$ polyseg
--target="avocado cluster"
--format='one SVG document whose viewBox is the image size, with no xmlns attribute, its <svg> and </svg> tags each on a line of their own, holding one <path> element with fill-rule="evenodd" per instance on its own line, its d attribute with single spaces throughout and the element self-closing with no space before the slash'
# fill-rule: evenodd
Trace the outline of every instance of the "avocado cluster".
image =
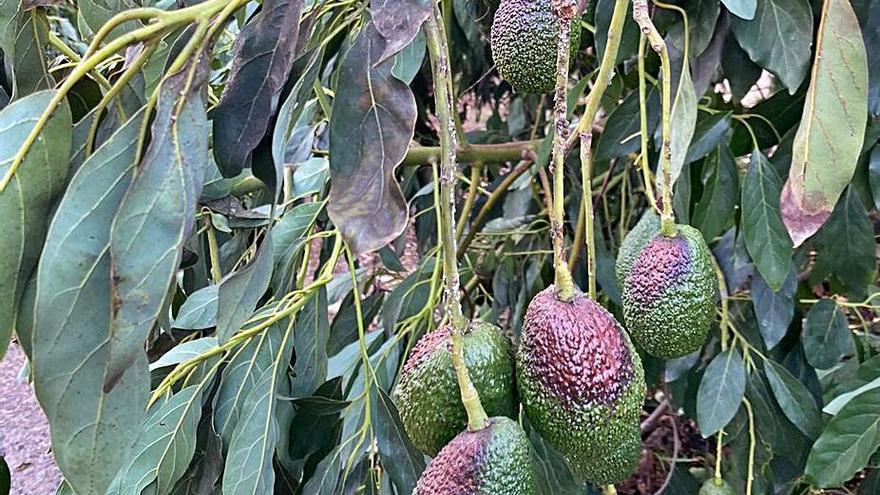
<svg viewBox="0 0 880 495">
<path fill-rule="evenodd" d="M 418 449 L 429 456 L 434 456 L 467 425 L 467 413 L 460 400 L 459 386 L 452 362 L 451 326 L 444 326 L 423 336 L 412 349 L 404 365 L 394 394 L 403 424 L 410 438 Z M 516 417 L 514 394 L 514 360 L 510 341 L 496 325 L 474 320 L 462 334 L 464 361 L 484 408 L 489 416 L 501 416 Z"/>
<path fill-rule="evenodd" d="M 631 262 L 618 258 L 618 277 L 622 266 L 624 279 L 622 303 L 625 323 L 634 341 L 648 353 L 657 357 L 667 359 L 684 356 L 700 349 L 705 341 L 715 311 L 715 274 L 709 249 L 699 231 L 687 225 L 675 225 L 676 234 L 670 238 L 662 233 L 655 233 L 649 243 L 639 250 L 627 272 L 626 265 Z M 634 246 L 643 242 L 641 231 L 639 238 L 631 242 Z M 621 252 L 621 257 L 631 255 Z"/>
<path fill-rule="evenodd" d="M 574 475 L 596 487 L 625 480 L 635 469 L 640 453 L 639 417 L 646 391 L 644 373 L 640 359 L 626 333 L 608 311 L 579 291 L 571 301 L 561 301 L 552 285 L 535 296 L 527 310 L 517 357 L 517 384 L 524 410 L 533 426 L 548 442 L 565 456 Z"/>
<path fill-rule="evenodd" d="M 550 0 L 502 0 L 495 14 L 491 30 L 491 46 L 493 59 L 503 79 L 510 83 L 516 91 L 526 93 L 546 93 L 555 89 L 558 39 L 557 21 Z M 580 44 L 581 29 L 580 19 L 576 17 L 572 23 L 570 40 L 573 59 Z"/>
<path fill-rule="evenodd" d="M 447 444 L 429 464 L 417 483 L 413 495 L 537 495 L 534 468 L 532 464 L 530 443 L 525 433 L 517 422 L 506 417 L 492 417 L 487 427 L 477 431 L 463 431 Z"/>
</svg>

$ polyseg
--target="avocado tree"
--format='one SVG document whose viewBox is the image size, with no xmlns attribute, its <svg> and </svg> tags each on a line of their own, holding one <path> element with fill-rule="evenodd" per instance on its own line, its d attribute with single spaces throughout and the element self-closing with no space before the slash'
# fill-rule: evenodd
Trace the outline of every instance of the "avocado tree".
<svg viewBox="0 0 880 495">
<path fill-rule="evenodd" d="M 880 493 L 880 301 L 877 272 L 880 195 L 880 0 L 451 0 L 246 0 L 112 1 L 0 0 L 0 349 L 19 344 L 28 358 L 27 375 L 47 416 L 63 494 L 588 494 L 747 494 Z"/>
</svg>

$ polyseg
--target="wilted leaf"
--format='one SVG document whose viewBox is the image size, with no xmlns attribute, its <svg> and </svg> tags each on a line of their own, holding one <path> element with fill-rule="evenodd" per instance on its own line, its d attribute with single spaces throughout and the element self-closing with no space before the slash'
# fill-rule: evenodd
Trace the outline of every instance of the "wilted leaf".
<svg viewBox="0 0 880 495">
<path fill-rule="evenodd" d="M 380 58 L 376 59 L 376 63 L 380 63 L 399 52 L 412 42 L 419 33 L 422 25 L 433 13 L 434 5 L 431 0 L 378 0 L 370 5 L 373 12 L 373 20 L 376 29 L 385 40 L 385 48 Z"/>
<path fill-rule="evenodd" d="M 791 262 L 791 242 L 782 220 L 779 203 L 779 194 L 781 190 L 781 180 L 773 167 L 761 152 L 755 148 L 752 153 L 750 165 L 742 189 L 742 226 L 746 247 L 762 277 L 774 291 L 780 290 L 790 270 Z"/>
<path fill-rule="evenodd" d="M 822 428 L 822 417 L 817 404 L 804 385 L 783 366 L 771 360 L 767 360 L 765 369 L 770 386 L 781 409 L 789 420 L 810 439 L 815 439 L 819 434 Z"/>
<path fill-rule="evenodd" d="M 252 260 L 244 267 L 225 276 L 219 285 L 218 292 L 217 334 L 220 344 L 228 341 L 252 315 L 257 304 L 267 289 L 271 280 L 273 264 L 273 245 L 271 231 L 267 231 Z"/>
<path fill-rule="evenodd" d="M 206 329 L 217 325 L 218 303 L 218 285 L 211 284 L 195 292 L 188 297 L 178 311 L 177 317 L 172 321 L 175 328 L 187 330 Z"/>
<path fill-rule="evenodd" d="M 263 3 L 262 8 L 245 26 L 237 36 L 229 78 L 219 104 L 213 111 L 213 130 L 214 156 L 218 166 L 225 177 L 234 177 L 250 164 L 252 153 L 265 135 L 277 108 L 279 95 L 287 79 L 293 63 L 303 4 L 303 0 L 268 0 Z M 273 191 L 278 184 L 276 171 L 276 182 L 268 185 Z M 276 169 L 283 164 L 276 163 Z"/>
<path fill-rule="evenodd" d="M 837 364 L 841 358 L 852 350 L 852 342 L 845 315 L 835 303 L 828 299 L 823 299 L 814 305 L 806 315 L 803 326 L 803 344 L 808 362 L 817 369 L 828 369 Z"/>
<path fill-rule="evenodd" d="M 781 207 L 784 221 L 796 248 L 817 231 L 830 215 L 840 195 L 853 176 L 864 139 L 867 114 L 867 96 L 868 86 L 867 59 L 859 25 L 851 6 L 847 0 L 829 0 L 824 2 L 813 72 L 800 126 L 794 139 L 791 169 L 781 195 Z"/>
<path fill-rule="evenodd" d="M 376 436 L 377 446 L 385 468 L 400 493 L 412 493 L 421 474 L 425 467 L 424 455 L 418 451 L 409 439 L 405 431 L 396 406 L 388 395 L 381 387 L 376 392 L 375 409 L 373 422 L 376 426 Z"/>
<path fill-rule="evenodd" d="M 110 248 L 113 287 L 111 359 L 105 384 L 110 389 L 136 357 L 144 352 L 144 342 L 158 317 L 180 262 L 183 246 L 193 226 L 197 201 L 200 195 L 205 167 L 208 163 L 208 132 L 203 87 L 207 74 L 207 57 L 197 55 L 192 63 L 163 83 L 152 128 L 151 141 L 132 183 L 119 208 L 113 223 Z M 190 79 L 190 71 L 194 71 L 194 79 Z"/>
<path fill-rule="evenodd" d="M 738 350 L 732 349 L 717 355 L 708 366 L 698 389 L 697 404 L 697 420 L 702 436 L 707 438 L 726 426 L 735 416 L 745 392 L 746 379 L 745 366 Z"/>
<path fill-rule="evenodd" d="M 371 23 L 365 27 L 348 53 L 338 73 L 339 81 L 333 106 L 333 119 L 330 125 L 330 158 L 331 186 L 328 213 L 354 252 L 363 253 L 377 250 L 399 236 L 405 228 L 408 216 L 407 205 L 394 176 L 394 169 L 404 158 L 414 131 L 416 107 L 410 87 L 390 74 L 394 62 L 388 61 L 375 65 L 384 51 L 385 43 Z"/>
<path fill-rule="evenodd" d="M 133 177 L 137 138 L 143 119 L 143 112 L 133 117 L 83 164 L 72 179 L 49 229 L 38 273 L 34 329 L 34 371 L 36 395 L 48 418 L 51 428 L 54 458 L 70 484 L 82 493 L 104 493 L 127 458 L 142 424 L 149 384 L 146 356 L 142 356 L 111 392 L 103 389 L 110 352 L 111 278 L 109 247 L 112 220 Z"/>
</svg>

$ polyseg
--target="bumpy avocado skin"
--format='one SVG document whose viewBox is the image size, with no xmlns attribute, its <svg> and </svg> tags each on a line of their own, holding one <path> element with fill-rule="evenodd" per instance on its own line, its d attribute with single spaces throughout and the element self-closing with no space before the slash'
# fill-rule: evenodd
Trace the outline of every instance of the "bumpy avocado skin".
<svg viewBox="0 0 880 495">
<path fill-rule="evenodd" d="M 648 353 L 657 357 L 667 359 L 684 356 L 700 349 L 704 342 L 714 315 L 715 303 L 715 275 L 709 249 L 699 231 L 687 225 L 676 225 L 677 233 L 673 238 L 658 233 L 638 255 L 625 281 L 622 300 L 625 323 L 634 341 Z"/>
<path fill-rule="evenodd" d="M 517 382 L 521 400 L 530 422 L 546 440 L 565 456 L 574 475 L 596 487 L 623 481 L 635 470 L 640 454 L 639 417 L 646 391 L 642 364 L 626 333 L 610 313 L 580 292 L 569 302 L 558 301 L 554 285 L 535 296 L 527 310 L 517 357 Z"/>
<path fill-rule="evenodd" d="M 493 59 L 503 79 L 509 82 L 516 91 L 526 93 L 547 93 L 555 88 L 558 38 L 556 20 L 550 0 L 503 0 L 495 14 L 491 31 L 491 45 Z M 580 19 L 576 18 L 572 23 L 571 38 L 572 59 L 579 48 L 581 31 Z"/>
<path fill-rule="evenodd" d="M 429 456 L 435 455 L 467 425 L 467 414 L 460 400 L 459 387 L 452 364 L 451 351 L 450 327 L 442 327 L 421 338 L 414 347 L 404 365 L 394 395 L 405 429 L 416 447 Z M 488 415 L 514 417 L 514 366 L 513 353 L 510 342 L 498 327 L 485 322 L 473 321 L 463 335 L 464 360 L 471 378 L 480 396 L 482 403 Z"/>
<path fill-rule="evenodd" d="M 626 236 L 620 247 L 616 261 L 615 270 L 618 286 L 623 289 L 626 277 L 630 270 L 638 255 L 660 230 L 660 217 L 655 213 L 653 209 L 647 209 L 633 228 Z"/>
<path fill-rule="evenodd" d="M 463 431 L 441 450 L 424 471 L 412 495 L 537 495 L 536 485 L 529 440 L 518 423 L 506 417 L 492 417 L 490 426 L 476 432 Z"/>
<path fill-rule="evenodd" d="M 735 495 L 731 485 L 722 479 L 716 480 L 721 482 L 719 485 L 716 481 L 714 477 L 705 481 L 701 487 L 698 495 Z"/>
</svg>

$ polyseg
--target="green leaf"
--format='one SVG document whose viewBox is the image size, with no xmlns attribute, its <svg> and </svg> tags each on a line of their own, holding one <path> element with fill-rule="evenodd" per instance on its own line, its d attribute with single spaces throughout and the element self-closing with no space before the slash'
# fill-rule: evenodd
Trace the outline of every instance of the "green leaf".
<svg viewBox="0 0 880 495">
<path fill-rule="evenodd" d="M 818 437 L 822 428 L 822 416 L 814 399 L 804 385 L 783 366 L 771 360 L 767 360 L 765 369 L 770 386 L 779 405 L 787 418 L 802 432 L 811 439 Z"/>
<path fill-rule="evenodd" d="M 746 20 L 735 17 L 731 17 L 731 27 L 737 41 L 755 63 L 774 73 L 789 90 L 791 94 L 795 93 L 806 76 L 811 53 L 813 26 L 813 16 L 808 0 L 763 0 L 757 3 L 752 20 Z"/>
<path fill-rule="evenodd" d="M 700 230 L 707 242 L 711 242 L 714 238 L 723 232 L 733 214 L 739 194 L 738 173 L 735 160 L 727 146 L 720 146 L 704 161 L 704 168 L 711 167 L 710 174 L 706 180 L 700 200 L 695 207 L 691 223 Z"/>
<path fill-rule="evenodd" d="M 115 15 L 129 9 L 141 7 L 141 3 L 135 0 L 84 0 L 77 3 L 78 10 L 77 11 L 81 19 L 92 33 L 95 33 Z M 113 39 L 140 26 L 140 23 L 135 21 L 129 21 L 111 31 L 108 41 Z M 87 32 L 82 33 L 83 38 L 87 38 L 91 34 Z"/>
<path fill-rule="evenodd" d="M 398 322 L 416 314 L 423 309 L 428 302 L 430 287 L 430 282 L 433 275 L 435 257 L 425 258 L 418 268 L 392 290 L 386 298 L 381 311 L 381 317 L 384 328 L 389 331 L 393 330 Z"/>
<path fill-rule="evenodd" d="M 615 0 L 595 0 L 595 41 L 597 58 L 601 60 L 604 54 L 605 47 L 607 43 L 608 32 L 615 4 Z M 640 32 L 637 25 L 633 22 L 625 22 L 623 26 L 623 31 L 621 35 L 620 46 L 616 62 L 619 63 L 628 58 L 638 50 Z M 626 19 L 632 19 L 632 6 L 630 5 L 627 12 Z"/>
<path fill-rule="evenodd" d="M 600 135 L 596 147 L 596 160 L 601 161 L 619 157 L 636 152 L 640 149 L 640 128 L 639 93 L 636 91 L 629 94 L 618 107 L 613 110 L 608 117 L 603 131 Z M 647 125 L 649 136 L 657 126 L 660 119 L 660 108 L 659 93 L 655 87 L 648 92 L 646 99 Z"/>
<path fill-rule="evenodd" d="M 877 281 L 876 262 L 876 247 L 873 224 L 855 188 L 850 187 L 838 202 L 833 213 L 818 234 L 816 240 L 821 247 L 818 252 L 817 266 L 829 267 L 835 278 L 843 284 L 851 299 L 862 299 L 867 296 L 868 287 Z"/>
<path fill-rule="evenodd" d="M 751 289 L 751 298 L 757 320 L 759 330 L 767 349 L 772 349 L 785 337 L 794 316 L 795 304 L 794 299 L 797 287 L 797 274 L 793 264 L 784 283 L 778 292 L 774 292 L 759 273 L 752 278 Z"/>
<path fill-rule="evenodd" d="M 792 164 L 781 198 L 782 217 L 796 247 L 813 235 L 830 216 L 839 197 L 853 176 L 864 140 L 867 117 L 867 97 L 868 85 L 867 58 L 858 20 L 847 0 L 829 0 L 824 3 L 811 80 L 800 125 L 794 139 Z"/>
<path fill-rule="evenodd" d="M 874 389 L 857 396 L 835 416 L 826 426 L 811 449 L 805 470 L 805 475 L 821 488 L 841 486 L 868 463 L 870 457 L 880 446 L 880 389 Z"/>
<path fill-rule="evenodd" d="M 351 291 L 343 300 L 338 311 L 331 324 L 327 349 L 328 355 L 335 355 L 358 338 L 358 330 L 357 313 L 353 299 L 353 295 Z M 362 299 L 361 304 L 362 320 L 364 328 L 368 328 L 382 308 L 385 294 L 378 291 Z"/>
<path fill-rule="evenodd" d="M 581 495 L 585 493 L 582 485 L 572 476 L 564 457 L 545 441 L 525 419 L 524 424 L 532 446 L 532 456 L 539 493 L 559 495 Z"/>
<path fill-rule="evenodd" d="M 299 23 L 303 8 L 303 0 L 266 0 L 259 11 L 247 23 L 235 39 L 234 53 L 228 79 L 220 102 L 212 112 L 214 156 L 218 166 L 225 177 L 234 177 L 250 164 L 252 154 L 265 135 L 278 106 L 278 96 L 283 87 L 292 68 L 299 32 Z M 275 192 L 280 185 L 280 172 L 282 163 L 275 163 L 275 169 L 271 175 L 265 177 L 255 169 L 255 174 Z"/>
<path fill-rule="evenodd" d="M 339 83 L 333 105 L 333 118 L 330 124 L 330 161 L 331 183 L 328 207 L 330 217 L 354 252 L 365 253 L 379 249 L 400 235 L 408 222 L 408 208 L 394 175 L 394 170 L 402 161 L 408 149 L 417 115 L 414 97 L 410 87 L 392 75 L 393 60 L 377 64 L 384 52 L 385 42 L 372 24 L 368 24 L 359 35 L 338 71 Z"/>
<path fill-rule="evenodd" d="M 326 287 L 321 287 L 303 308 L 297 318 L 296 329 L 294 336 L 294 346 L 296 353 L 296 359 L 293 369 L 294 375 L 291 394 L 294 398 L 310 396 L 326 380 L 328 359 L 327 350 L 327 345 L 330 335 L 330 327 L 328 319 L 328 305 Z"/>
<path fill-rule="evenodd" d="M 745 20 L 750 20 L 754 18 L 757 6 L 757 0 L 722 0 L 722 2 L 731 13 Z"/>
<path fill-rule="evenodd" d="M 111 350 L 111 360 L 105 382 L 111 388 L 137 356 L 144 353 L 144 342 L 158 318 L 180 263 L 184 243 L 191 232 L 205 168 L 208 164 L 208 128 L 203 88 L 207 77 L 207 57 L 196 56 L 193 64 L 163 82 L 152 127 L 150 144 L 127 193 L 119 206 L 111 231 L 112 288 L 113 292 Z M 189 73 L 195 69 L 192 81 Z"/>
<path fill-rule="evenodd" d="M 697 98 L 692 80 L 688 61 L 684 59 L 678 87 L 672 107 L 670 120 L 670 141 L 672 182 L 675 183 L 682 171 L 689 146 L 694 135 L 697 118 Z M 659 178 L 664 174 L 658 174 Z"/>
<path fill-rule="evenodd" d="M 807 314 L 803 326 L 803 344 L 808 362 L 816 369 L 827 369 L 837 365 L 841 358 L 852 350 L 852 342 L 845 315 L 833 301 L 828 299 L 822 299 L 811 308 Z"/>
<path fill-rule="evenodd" d="M 699 386 L 697 400 L 697 421 L 702 435 L 705 439 L 716 433 L 730 422 L 736 414 L 745 392 L 746 378 L 745 366 L 739 353 L 735 348 L 718 354 L 708 366 Z"/>
<path fill-rule="evenodd" d="M 63 190 L 68 167 L 71 119 L 69 108 L 64 104 L 54 112 L 5 190 L 0 193 L 0 216 L 3 220 L 3 234 L 0 238 L 0 296 L 0 359 L 5 353 L 15 325 L 18 304 L 25 286 L 38 260 L 46 233 L 50 211 L 58 194 Z M 0 178 L 8 173 L 14 156 L 27 135 L 33 130 L 35 123 L 56 93 L 52 91 L 43 91 L 14 102 L 0 111 Z"/>
<path fill-rule="evenodd" d="M 174 328 L 189 330 L 206 329 L 217 325 L 218 303 L 218 285 L 211 284 L 191 294 L 184 302 L 181 306 L 176 317 L 173 322 Z"/>
<path fill-rule="evenodd" d="M 790 270 L 791 260 L 791 242 L 782 220 L 779 203 L 779 195 L 782 187 L 780 179 L 776 171 L 766 158 L 758 149 L 752 151 L 751 161 L 742 189 L 741 205 L 742 209 L 742 225 L 747 249 L 763 279 L 775 291 L 781 290 Z"/>
<path fill-rule="evenodd" d="M 222 344 L 228 341 L 252 315 L 255 307 L 268 288 L 271 280 L 273 264 L 273 245 L 271 231 L 266 231 L 265 237 L 250 262 L 244 267 L 223 277 L 219 285 L 218 295 L 217 330 L 218 341 Z"/>
<path fill-rule="evenodd" d="M 762 73 L 762 68 L 753 62 L 745 51 L 741 48 L 732 35 L 729 35 L 725 42 L 722 53 L 721 63 L 725 77 L 729 84 L 734 101 L 740 102 L 758 80 Z"/>
<path fill-rule="evenodd" d="M 871 152 L 869 160 L 869 182 L 872 194 L 874 205 L 876 209 L 880 210 L 880 145 L 876 145 Z"/>
<path fill-rule="evenodd" d="M 698 120 L 695 129 L 693 138 L 689 146 L 687 154 L 685 159 L 685 163 L 691 163 L 704 157 L 719 147 L 724 139 L 729 133 L 731 126 L 731 119 L 729 113 L 718 113 L 716 114 L 710 114 Z"/>
<path fill-rule="evenodd" d="M 689 2 L 685 8 L 689 22 L 689 56 L 692 60 L 702 54 L 709 46 L 714 34 L 717 21 L 721 10 L 719 2 Z M 682 17 L 668 29 L 666 41 L 674 46 L 678 52 L 684 52 L 684 21 Z"/>
<path fill-rule="evenodd" d="M 285 293 L 294 289 L 295 277 L 298 271 L 299 256 L 310 231 L 324 205 L 320 202 L 300 204 L 284 214 L 277 224 L 272 228 L 273 244 L 273 259 L 272 286 L 276 292 Z"/>
<path fill-rule="evenodd" d="M 397 78 L 405 83 L 410 84 L 421 69 L 424 61 L 427 48 L 424 32 L 420 31 L 414 39 L 395 56 L 394 61 L 394 66 L 391 73 Z M 459 9 L 458 3 L 455 3 L 453 10 Z"/>
<path fill-rule="evenodd" d="M 159 358 L 150 364 L 150 369 L 153 370 L 168 366 L 176 365 L 187 360 L 195 357 L 218 346 L 218 342 L 216 337 L 203 337 L 197 339 L 186 341 L 174 347 Z"/>
<path fill-rule="evenodd" d="M 134 175 L 134 162 L 143 112 L 133 117 L 87 159 L 73 177 L 51 223 L 39 267 L 34 316 L 34 370 L 35 392 L 47 416 L 51 429 L 55 459 L 70 484 L 80 493 L 104 493 L 123 464 L 136 440 L 143 420 L 149 384 L 146 356 L 141 359 L 111 391 L 105 391 L 103 387 L 110 353 L 111 275 L 109 250 L 111 222 Z"/>
<path fill-rule="evenodd" d="M 421 474 L 425 467 L 424 455 L 415 448 L 406 433 L 397 409 L 392 400 L 382 388 L 378 387 L 373 422 L 375 426 L 377 446 L 385 468 L 400 493 L 412 493 Z"/>
<path fill-rule="evenodd" d="M 46 60 L 50 58 L 47 53 L 49 30 L 49 25 L 45 12 L 41 9 L 33 9 L 27 10 L 22 8 L 17 11 L 6 30 L 7 37 L 2 47 L 4 53 L 7 76 L 14 80 L 13 98 L 18 98 L 40 90 L 53 88 L 55 83 Z M 17 2 L 6 0 L 16 6 Z"/>
</svg>

